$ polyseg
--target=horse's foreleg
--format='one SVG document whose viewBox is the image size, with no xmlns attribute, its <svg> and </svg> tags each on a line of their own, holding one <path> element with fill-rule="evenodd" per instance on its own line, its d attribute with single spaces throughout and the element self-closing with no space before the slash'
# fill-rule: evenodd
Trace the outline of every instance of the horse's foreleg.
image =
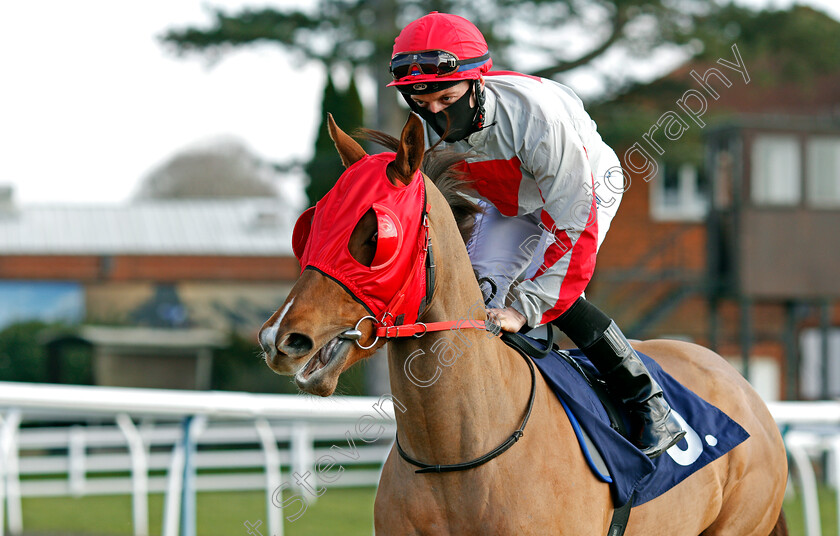
<svg viewBox="0 0 840 536">
<path fill-rule="evenodd" d="M 789 536 L 789 534 L 783 509 L 779 514 L 777 522 L 769 536 Z"/>
<path fill-rule="evenodd" d="M 762 501 L 760 497 L 755 497 L 755 492 L 758 488 L 754 485 L 739 485 L 737 489 L 727 497 L 718 517 L 700 536 L 788 536 L 787 528 L 781 506 L 783 492 L 776 497 L 766 497 Z"/>
</svg>

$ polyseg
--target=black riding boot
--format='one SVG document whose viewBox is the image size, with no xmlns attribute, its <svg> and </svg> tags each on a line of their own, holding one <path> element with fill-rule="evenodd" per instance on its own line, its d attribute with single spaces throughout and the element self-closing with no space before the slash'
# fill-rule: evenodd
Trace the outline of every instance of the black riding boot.
<svg viewBox="0 0 840 536">
<path fill-rule="evenodd" d="M 570 309 L 555 322 L 585 354 L 600 372 L 610 392 L 624 404 L 631 418 L 631 440 L 643 453 L 652 458 L 660 455 L 684 436 L 685 432 L 672 413 L 659 385 L 651 376 L 644 364 L 615 323 L 596 307 L 581 297 Z"/>
</svg>

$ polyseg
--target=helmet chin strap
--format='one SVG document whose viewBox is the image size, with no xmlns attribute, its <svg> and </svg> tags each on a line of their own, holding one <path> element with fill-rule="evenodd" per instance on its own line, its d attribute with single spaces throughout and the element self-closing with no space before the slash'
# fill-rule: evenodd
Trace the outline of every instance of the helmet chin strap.
<svg viewBox="0 0 840 536">
<path fill-rule="evenodd" d="M 484 122 L 486 116 L 484 107 L 486 99 L 485 89 L 481 84 L 480 79 L 475 79 L 473 83 L 473 90 L 476 97 L 476 114 L 473 123 L 473 127 L 475 131 L 479 131 L 485 128 Z"/>
</svg>

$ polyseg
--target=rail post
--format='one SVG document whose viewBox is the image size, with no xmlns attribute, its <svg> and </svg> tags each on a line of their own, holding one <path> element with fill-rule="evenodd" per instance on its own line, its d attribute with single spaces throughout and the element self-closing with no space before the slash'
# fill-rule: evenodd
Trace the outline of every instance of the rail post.
<svg viewBox="0 0 840 536">
<path fill-rule="evenodd" d="M 281 486 L 280 454 L 275 437 L 267 420 L 262 418 L 256 421 L 255 426 L 261 442 L 265 459 L 267 519 L 270 536 L 283 536 L 282 501 L 278 507 L 272 503 L 273 492 Z"/>
<path fill-rule="evenodd" d="M 190 415 L 184 419 L 184 463 L 182 493 L 181 522 L 181 536 L 196 536 L 196 465 L 195 458 L 197 441 L 206 424 L 206 415 Z"/>
<path fill-rule="evenodd" d="M 0 430 L 0 536 L 3 534 L 3 511 L 5 503 L 8 515 L 7 521 L 10 534 L 16 535 L 23 533 L 22 508 L 18 461 L 18 447 L 17 438 L 19 426 L 22 419 L 22 415 L 20 409 L 11 409 L 7 414 Z"/>
<path fill-rule="evenodd" d="M 148 463 L 142 438 L 130 417 L 126 413 L 121 413 L 116 416 L 116 422 L 126 439 L 131 460 L 132 486 L 132 510 L 135 536 L 148 536 Z"/>
</svg>

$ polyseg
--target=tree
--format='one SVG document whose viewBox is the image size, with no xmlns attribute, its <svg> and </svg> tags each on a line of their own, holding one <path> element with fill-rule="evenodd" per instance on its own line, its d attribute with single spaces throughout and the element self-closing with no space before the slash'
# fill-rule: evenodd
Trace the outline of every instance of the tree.
<svg viewBox="0 0 840 536">
<path fill-rule="evenodd" d="M 232 139 L 221 139 L 183 150 L 152 171 L 142 182 L 136 198 L 141 199 L 226 198 L 276 196 L 276 192 L 271 183 L 275 172 L 271 165 L 262 161 L 240 142 Z"/>
<path fill-rule="evenodd" d="M 704 42 L 704 50 L 698 55 L 697 60 L 713 61 L 730 53 L 730 48 L 733 42 L 737 43 L 744 57 L 758 58 L 763 62 L 752 70 L 762 72 L 762 83 L 769 85 L 787 83 L 807 83 L 816 76 L 838 72 L 840 68 L 840 23 L 827 14 L 807 6 L 795 5 L 787 9 L 755 11 L 735 4 L 730 4 L 699 22 L 696 34 Z"/>
<path fill-rule="evenodd" d="M 344 170 L 344 167 L 329 135 L 327 119 L 327 114 L 331 113 L 337 123 L 346 131 L 350 132 L 363 125 L 364 111 L 355 81 L 355 77 L 351 77 L 348 88 L 344 91 L 337 90 L 333 84 L 332 76 L 328 75 L 322 104 L 321 121 L 315 145 L 315 150 L 312 158 L 306 165 L 304 169 L 309 178 L 309 183 L 306 188 L 306 193 L 311 207 L 326 194 Z"/>
<path fill-rule="evenodd" d="M 613 148 L 627 149 L 654 125 L 662 113 L 672 108 L 688 88 L 697 88 L 697 83 L 687 72 L 692 68 L 701 73 L 715 65 L 718 58 L 732 58 L 732 45 L 737 44 L 739 53 L 748 67 L 753 90 L 756 97 L 766 88 L 785 86 L 787 94 L 799 94 L 803 102 L 819 86 L 816 82 L 823 76 L 840 72 L 840 23 L 829 16 L 806 6 L 793 6 L 784 10 L 754 10 L 731 3 L 711 15 L 697 21 L 695 32 L 704 46 L 687 65 L 677 71 L 652 82 L 630 84 L 622 88 L 619 95 L 590 104 L 589 111 L 603 139 Z M 661 159 L 666 163 L 680 164 L 688 162 L 702 165 L 704 140 L 701 129 L 690 128 L 679 139 L 679 143 L 670 143 Z M 709 110 L 707 118 L 732 113 L 718 103 Z"/>
<path fill-rule="evenodd" d="M 60 333 L 72 333 L 72 327 L 61 324 L 48 324 L 38 320 L 27 320 L 17 323 L 10 324 L 0 329 L 0 381 L 34 382 L 43 383 L 50 382 L 89 385 L 93 383 L 93 369 L 90 349 L 84 345 L 74 344 L 64 345 L 60 354 L 51 354 L 44 342 L 45 335 L 55 336 Z"/>
<path fill-rule="evenodd" d="M 171 29 L 162 36 L 162 41 L 179 53 L 221 53 L 232 48 L 262 42 L 273 43 L 306 59 L 321 62 L 330 71 L 337 65 L 344 65 L 372 76 L 377 91 L 377 106 L 374 126 L 389 132 L 398 132 L 406 114 L 400 110 L 396 93 L 385 85 L 391 80 L 387 68 L 395 36 L 401 26 L 431 10 L 460 14 L 473 21 L 487 37 L 497 67 L 522 65 L 522 55 L 526 54 L 540 65 L 529 71 L 540 76 L 552 77 L 592 62 L 612 50 L 622 48 L 642 57 L 664 44 L 684 45 L 690 41 L 697 21 L 716 12 L 715 0 L 534 0 L 528 3 L 515 0 L 493 0 L 486 2 L 458 0 L 319 0 L 312 10 L 295 9 L 249 8 L 231 15 L 219 8 L 211 9 L 212 23 L 206 28 Z M 581 41 L 590 41 L 589 47 L 581 50 Z"/>
</svg>

